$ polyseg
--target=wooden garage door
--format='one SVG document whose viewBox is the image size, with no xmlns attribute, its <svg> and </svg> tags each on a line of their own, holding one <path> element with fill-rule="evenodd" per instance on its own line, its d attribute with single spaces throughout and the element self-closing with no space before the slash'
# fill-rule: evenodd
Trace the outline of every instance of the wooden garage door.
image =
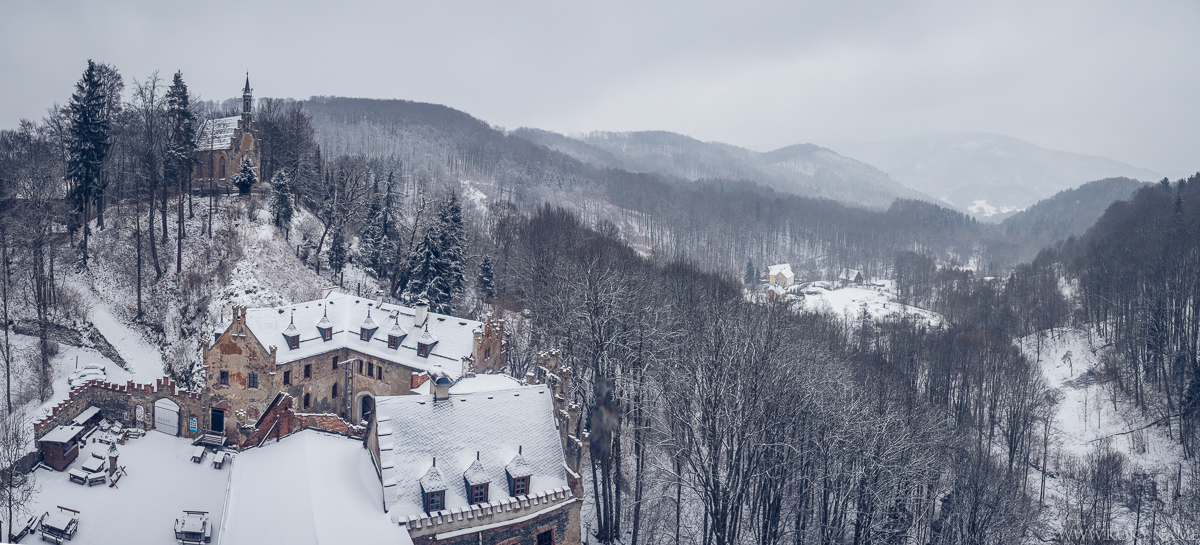
<svg viewBox="0 0 1200 545">
<path fill-rule="evenodd" d="M 163 398 L 156 401 L 154 405 L 154 429 L 175 436 L 179 435 L 179 425 L 180 413 L 179 406 L 171 400 Z"/>
</svg>

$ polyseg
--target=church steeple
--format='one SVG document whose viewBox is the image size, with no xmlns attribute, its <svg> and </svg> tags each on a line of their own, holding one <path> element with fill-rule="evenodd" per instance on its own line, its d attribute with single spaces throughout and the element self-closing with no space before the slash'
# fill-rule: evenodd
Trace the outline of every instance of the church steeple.
<svg viewBox="0 0 1200 545">
<path fill-rule="evenodd" d="M 246 81 L 243 93 L 243 104 L 242 121 L 244 129 L 249 129 L 251 117 L 252 101 L 252 93 L 248 77 L 248 73 L 247 71 Z"/>
</svg>

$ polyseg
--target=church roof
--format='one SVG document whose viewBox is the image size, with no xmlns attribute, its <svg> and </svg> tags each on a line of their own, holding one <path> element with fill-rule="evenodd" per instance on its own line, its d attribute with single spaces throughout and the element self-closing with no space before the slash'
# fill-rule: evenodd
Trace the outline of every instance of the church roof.
<svg viewBox="0 0 1200 545">
<path fill-rule="evenodd" d="M 248 73 L 247 73 L 245 86 L 243 90 L 244 94 L 249 94 L 251 91 L 251 89 L 248 77 Z"/>
<path fill-rule="evenodd" d="M 230 117 L 206 120 L 201 126 L 196 135 L 196 151 L 230 150 L 233 146 L 233 140 L 235 131 L 241 118 L 236 116 Z"/>
</svg>

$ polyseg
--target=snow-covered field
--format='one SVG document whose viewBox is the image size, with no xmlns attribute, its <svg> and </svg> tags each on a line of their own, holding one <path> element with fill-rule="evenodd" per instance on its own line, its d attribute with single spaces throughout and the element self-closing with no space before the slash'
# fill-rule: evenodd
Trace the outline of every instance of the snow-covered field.
<svg viewBox="0 0 1200 545">
<path fill-rule="evenodd" d="M 933 312 L 896 302 L 893 294 L 883 287 L 847 287 L 839 289 L 828 289 L 816 286 L 810 286 L 804 290 L 803 306 L 808 311 L 827 311 L 852 321 L 856 320 L 864 311 L 874 320 L 905 314 L 923 319 L 933 326 L 941 325 L 941 317 Z"/>
<path fill-rule="evenodd" d="M 57 505 L 80 511 L 78 531 L 70 543 L 78 545 L 160 545 L 174 542 L 173 522 L 185 510 L 208 511 L 214 526 L 219 527 L 231 468 L 228 463 L 220 470 L 211 467 L 209 455 L 201 465 L 189 461 L 193 450 L 189 440 L 151 431 L 144 437 L 118 446 L 120 454 L 118 464 L 128 471 L 113 488 L 105 485 L 86 486 L 70 482 L 67 473 L 39 469 L 35 473 L 40 490 L 30 508 L 31 513 L 58 512 Z M 70 468 L 78 468 L 89 456 L 90 450 L 105 454 L 109 445 L 89 442 Z M 31 536 L 22 541 L 37 542 L 37 536 Z M 217 543 L 215 532 L 213 542 Z"/>
</svg>

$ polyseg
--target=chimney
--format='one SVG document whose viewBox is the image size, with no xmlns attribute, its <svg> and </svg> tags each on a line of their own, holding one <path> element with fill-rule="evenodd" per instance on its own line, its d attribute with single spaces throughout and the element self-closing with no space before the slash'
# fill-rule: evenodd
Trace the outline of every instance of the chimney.
<svg viewBox="0 0 1200 545">
<path fill-rule="evenodd" d="M 425 323 L 427 319 L 428 307 L 429 306 L 427 300 L 421 299 L 416 304 L 414 308 L 415 309 L 414 322 L 415 327 L 422 327 Z"/>
<path fill-rule="evenodd" d="M 448 374 L 438 365 L 429 370 L 430 393 L 433 394 L 435 402 L 449 399 L 449 390 L 453 383 Z"/>
</svg>

